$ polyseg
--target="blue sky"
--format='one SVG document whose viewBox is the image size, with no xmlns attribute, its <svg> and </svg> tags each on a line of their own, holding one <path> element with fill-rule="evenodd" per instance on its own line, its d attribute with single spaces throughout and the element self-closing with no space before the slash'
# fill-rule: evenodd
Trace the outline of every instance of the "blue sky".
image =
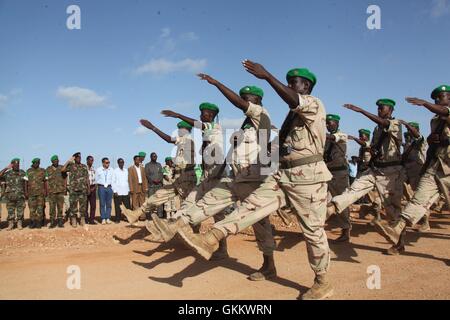
<svg viewBox="0 0 450 320">
<path fill-rule="evenodd" d="M 426 134 L 431 113 L 405 103 L 404 96 L 415 96 L 428 99 L 432 88 L 450 81 L 450 45 L 448 33 L 450 29 L 450 0 L 384 1 L 353 0 L 349 1 L 182 1 L 66 1 L 58 0 L 40 1 L 0 0 L 0 167 L 5 167 L 13 156 L 24 160 L 23 167 L 29 167 L 32 157 L 40 157 L 44 166 L 48 165 L 50 156 L 56 152 L 64 161 L 76 151 L 94 155 L 97 166 L 101 157 L 107 156 L 114 160 L 122 156 L 128 166 L 137 151 L 156 151 L 162 160 L 173 148 L 152 133 L 139 129 L 138 119 L 147 118 L 169 134 L 175 127 L 177 120 L 162 117 L 158 112 L 168 107 L 190 116 L 198 117 L 198 104 L 204 101 L 216 102 L 221 108 L 220 119 L 227 127 L 236 124 L 243 115 L 214 88 L 196 78 L 194 73 L 204 71 L 236 90 L 250 83 L 262 87 L 265 92 L 264 104 L 268 109 L 275 125 L 280 126 L 288 108 L 267 84 L 245 72 L 240 63 L 245 57 L 259 62 L 282 81 L 290 67 L 307 67 L 317 75 L 318 83 L 314 92 L 324 103 L 328 113 L 340 113 L 342 131 L 355 135 L 360 127 L 372 129 L 375 125 L 360 115 L 342 108 L 342 103 L 353 103 L 376 112 L 375 100 L 384 96 L 397 100 L 395 116 L 408 121 L 418 121 Z M 68 30 L 66 26 L 66 8 L 73 3 L 81 8 L 81 30 Z M 371 3 L 381 7 L 381 30 L 369 30 L 366 26 L 367 8 Z M 350 155 L 356 152 L 357 146 L 352 142 Z"/>
</svg>

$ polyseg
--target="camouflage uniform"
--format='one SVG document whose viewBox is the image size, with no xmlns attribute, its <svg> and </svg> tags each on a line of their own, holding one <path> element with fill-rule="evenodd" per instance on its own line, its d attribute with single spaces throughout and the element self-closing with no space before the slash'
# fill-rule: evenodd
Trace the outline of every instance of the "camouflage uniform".
<svg viewBox="0 0 450 320">
<path fill-rule="evenodd" d="M 240 133 L 239 141 L 233 152 L 231 166 L 233 171 L 234 179 L 226 178 L 222 178 L 218 184 L 192 205 L 177 212 L 177 216 L 181 216 L 185 223 L 196 225 L 214 215 L 215 221 L 223 220 L 224 216 L 218 214 L 238 201 L 244 201 L 254 190 L 255 192 L 267 176 L 261 175 L 262 166 L 259 160 L 259 153 L 261 148 L 258 142 L 259 133 L 262 128 L 267 134 L 266 146 L 270 138 L 271 123 L 269 115 L 266 109 L 259 105 L 249 103 L 249 106 L 245 114 L 246 118 L 243 125 L 243 129 Z M 264 255 L 271 256 L 275 248 L 275 243 L 272 233 L 272 226 L 269 219 L 269 214 L 261 220 L 256 222 L 253 226 L 258 246 L 260 250 Z"/>
<path fill-rule="evenodd" d="M 24 170 L 15 171 L 11 169 L 7 171 L 4 175 L 6 185 L 5 194 L 6 206 L 8 213 L 8 221 L 14 221 L 17 213 L 17 221 L 22 221 L 24 216 L 25 201 L 25 197 L 24 188 L 26 178 L 26 174 Z"/>
<path fill-rule="evenodd" d="M 41 168 L 28 168 L 26 175 L 26 180 L 28 180 L 28 202 L 30 213 L 30 217 L 31 221 L 42 221 L 44 216 L 45 194 L 45 188 L 44 186 L 47 179 L 45 169 Z"/>
<path fill-rule="evenodd" d="M 180 208 L 180 204 L 181 200 L 178 194 L 176 196 L 172 198 L 168 201 L 164 203 L 164 210 L 166 214 L 167 217 L 170 218 L 174 212 L 175 212 Z M 162 168 L 163 180 L 162 178 L 163 186 L 167 188 L 168 188 L 172 187 L 173 189 L 174 177 L 174 172 L 173 168 L 168 165 L 166 165 Z"/>
<path fill-rule="evenodd" d="M 390 221 L 395 221 L 399 219 L 401 210 L 401 199 L 403 192 L 403 183 L 406 177 L 401 162 L 401 155 L 400 148 L 402 141 L 402 128 L 400 122 L 395 119 L 390 119 L 388 128 L 383 129 L 378 126 L 375 128 L 372 140 L 372 146 L 377 145 L 383 131 L 384 130 L 387 135 L 381 146 L 381 155 L 374 164 L 374 166 L 363 172 L 344 193 L 338 196 L 333 197 L 332 201 L 340 214 L 349 206 L 365 195 L 369 193 L 372 189 L 376 188 L 381 199 L 382 204 L 385 209 Z"/>
<path fill-rule="evenodd" d="M 214 224 L 213 228 L 219 230 L 224 234 L 235 234 L 267 217 L 273 212 L 285 206 L 288 200 L 299 216 L 300 226 L 306 241 L 309 263 L 316 275 L 326 275 L 330 262 L 330 252 L 324 226 L 326 215 L 327 191 L 327 182 L 331 180 L 332 176 L 323 160 L 324 147 L 326 138 L 325 119 L 326 115 L 324 106 L 318 98 L 310 95 L 299 95 L 299 105 L 291 110 L 287 117 L 293 121 L 285 121 L 281 129 L 282 133 L 286 128 L 289 132 L 283 147 L 288 147 L 292 150 L 280 158 L 280 168 L 277 173 L 266 178 L 263 183 L 244 200 L 241 205 L 222 221 Z"/>
<path fill-rule="evenodd" d="M 325 145 L 325 161 L 329 170 L 333 176 L 332 180 L 328 182 L 328 198 L 330 199 L 334 196 L 342 194 L 349 186 L 349 175 L 347 159 L 347 143 L 348 139 L 346 134 L 339 131 L 332 134 L 336 139 L 333 141 L 327 139 Z M 340 228 L 345 229 L 351 229 L 350 212 L 347 207 L 338 217 L 338 223 Z"/>
<path fill-rule="evenodd" d="M 80 164 L 72 163 L 67 166 L 67 171 L 70 175 L 69 184 L 69 193 L 70 213 L 70 217 L 76 217 L 78 213 L 80 218 L 86 217 L 85 216 L 87 208 L 87 196 L 88 192 L 87 188 L 88 182 L 88 170 L 86 164 Z"/>
<path fill-rule="evenodd" d="M 62 166 L 58 164 L 57 168 L 52 165 L 46 169 L 46 171 L 48 182 L 49 203 L 50 209 L 50 217 L 53 221 L 56 217 L 59 218 L 63 218 L 63 214 L 64 198 L 66 190 L 65 185 L 65 174 L 62 173 Z"/>
<path fill-rule="evenodd" d="M 405 188 L 405 195 L 408 200 L 411 200 L 414 192 L 417 188 L 420 178 L 420 174 L 422 167 L 425 162 L 426 155 L 426 151 L 428 146 L 425 137 L 421 136 L 417 139 L 410 137 L 406 142 L 404 148 L 404 152 L 412 148 L 408 155 L 407 159 L 404 159 L 404 165 L 407 179 L 406 182 L 409 186 Z"/>
</svg>

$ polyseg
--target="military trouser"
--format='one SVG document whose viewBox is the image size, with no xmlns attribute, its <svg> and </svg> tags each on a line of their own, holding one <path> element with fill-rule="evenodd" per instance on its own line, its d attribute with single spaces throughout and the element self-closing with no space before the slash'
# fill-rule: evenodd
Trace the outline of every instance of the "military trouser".
<svg viewBox="0 0 450 320">
<path fill-rule="evenodd" d="M 390 167 L 375 169 L 370 169 L 364 172 L 362 176 L 354 181 L 352 185 L 341 195 L 333 197 L 331 200 L 335 205 L 339 214 L 343 212 L 346 208 L 371 191 L 375 187 L 378 191 L 381 201 L 382 206 L 385 208 L 389 221 L 396 221 L 400 218 L 401 208 L 401 200 L 403 192 L 403 183 L 405 180 L 405 174 L 402 166 L 390 166 Z"/>
<path fill-rule="evenodd" d="M 411 162 L 405 163 L 406 182 L 409 186 L 405 186 L 404 190 L 404 194 L 405 198 L 409 201 L 412 199 L 414 192 L 417 189 L 420 178 L 420 174 L 422 167 L 422 165 L 421 165 L 414 161 L 415 162 Z"/>
<path fill-rule="evenodd" d="M 7 193 L 5 196 L 7 212 L 8 212 L 8 216 L 7 220 L 10 221 L 14 221 L 16 217 L 17 219 L 18 220 L 23 220 L 24 216 L 25 203 L 25 199 L 24 195 L 20 195 L 10 194 Z"/>
<path fill-rule="evenodd" d="M 77 215 L 80 217 L 84 217 L 86 216 L 87 204 L 87 195 L 85 191 L 72 191 L 69 193 L 70 213 L 70 217 L 76 217 Z"/>
<path fill-rule="evenodd" d="M 150 185 L 148 190 L 147 197 L 151 197 L 154 194 L 160 189 L 163 187 L 160 185 Z M 152 210 L 151 209 L 152 213 L 156 213 L 159 217 L 161 217 L 163 212 L 163 206 L 157 206 L 159 207 L 154 207 Z"/>
<path fill-rule="evenodd" d="M 331 181 L 328 182 L 328 199 L 330 202 L 332 197 L 337 196 L 343 193 L 349 186 L 349 176 L 347 170 L 341 170 L 337 171 L 332 172 L 333 177 Z M 344 211 L 337 216 L 337 222 L 340 228 L 347 229 L 351 228 L 350 211 L 348 207 Z"/>
<path fill-rule="evenodd" d="M 183 210 L 178 211 L 176 215 L 181 215 L 182 219 L 187 223 L 194 225 L 200 224 L 203 221 L 213 216 L 216 222 L 223 220 L 226 217 L 221 213 L 226 209 L 238 201 L 242 201 L 246 198 L 261 185 L 261 181 L 253 182 L 242 182 L 236 183 L 231 179 L 227 178 L 223 178 L 214 188 L 209 191 L 199 200 L 191 206 Z M 268 216 L 253 225 L 255 235 L 259 250 L 265 255 L 272 255 L 275 248 L 275 243 L 272 232 L 272 226 Z"/>
<path fill-rule="evenodd" d="M 142 210 L 146 213 L 150 213 L 152 209 L 160 206 L 167 202 L 172 200 L 178 196 L 182 199 L 186 198 L 192 191 L 195 187 L 195 175 L 194 171 L 190 171 L 181 174 L 178 178 L 176 178 L 173 184 L 164 186 L 156 191 L 153 195 L 147 198 L 141 207 Z"/>
<path fill-rule="evenodd" d="M 445 176 L 442 170 L 439 170 L 435 173 L 428 172 L 423 175 L 420 180 L 416 191 L 412 199 L 402 211 L 401 217 L 408 221 L 412 225 L 416 224 L 428 212 L 428 208 L 439 198 L 441 192 L 444 196 L 448 204 L 450 184 L 450 175 Z"/>
<path fill-rule="evenodd" d="M 30 219 L 33 221 L 40 221 L 42 220 L 44 216 L 44 212 L 45 198 L 43 195 L 32 195 L 34 196 L 29 196 L 28 202 L 30 214 Z"/>
<path fill-rule="evenodd" d="M 61 193 L 55 193 L 49 194 L 49 198 L 50 216 L 51 219 L 60 218 L 64 217 L 63 216 L 64 196 L 64 192 L 59 192 Z"/>
<path fill-rule="evenodd" d="M 243 201 L 241 205 L 230 214 L 222 221 L 214 224 L 214 228 L 219 230 L 226 234 L 235 234 L 241 231 L 267 217 L 273 212 L 285 206 L 288 200 L 299 216 L 300 227 L 305 238 L 310 266 L 317 275 L 326 273 L 329 267 L 330 261 L 330 252 L 324 226 L 326 218 L 327 192 L 327 182 L 314 183 L 306 185 L 278 182 L 274 176 L 269 176 L 264 182 Z"/>
</svg>

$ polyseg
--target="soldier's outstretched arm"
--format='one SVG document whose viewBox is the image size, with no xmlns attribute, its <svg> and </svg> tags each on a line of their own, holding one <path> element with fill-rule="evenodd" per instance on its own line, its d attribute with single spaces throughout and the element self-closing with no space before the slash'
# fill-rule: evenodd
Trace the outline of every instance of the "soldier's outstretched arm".
<svg viewBox="0 0 450 320">
<path fill-rule="evenodd" d="M 210 76 L 206 74 L 200 73 L 198 75 L 201 80 L 205 80 L 210 84 L 215 86 L 233 105 L 245 112 L 247 112 L 249 106 L 249 102 L 246 101 L 233 91 L 220 82 Z"/>
<path fill-rule="evenodd" d="M 404 125 L 414 138 L 417 139 L 421 136 L 419 131 L 414 127 L 412 126 L 407 122 L 403 120 L 399 119 L 399 122 Z"/>
<path fill-rule="evenodd" d="M 430 111 L 440 116 L 449 116 L 449 110 L 447 107 L 439 105 L 434 104 L 422 99 L 415 98 L 411 97 L 408 97 L 404 99 L 409 103 L 418 106 L 422 106 L 426 108 Z"/>
<path fill-rule="evenodd" d="M 154 132 L 161 138 L 168 143 L 175 143 L 175 141 L 173 141 L 172 137 L 163 132 L 149 121 L 145 119 L 141 119 L 140 121 L 141 125 L 142 125 L 150 130 L 151 130 Z"/>
<path fill-rule="evenodd" d="M 352 140 L 356 142 L 361 146 L 365 146 L 365 141 L 362 140 L 353 136 L 349 135 L 348 134 L 348 139 Z"/>
<path fill-rule="evenodd" d="M 162 110 L 161 113 L 162 114 L 167 117 L 177 118 L 181 120 L 185 121 L 188 123 L 193 127 L 195 127 L 195 124 L 201 122 L 202 124 L 201 130 L 202 129 L 206 129 L 206 128 L 205 124 L 200 121 L 183 115 L 175 112 L 171 110 Z"/>
<path fill-rule="evenodd" d="M 294 90 L 287 86 L 282 83 L 266 70 L 261 64 L 255 63 L 249 60 L 244 60 L 242 63 L 245 69 L 256 77 L 267 81 L 277 93 L 291 108 L 296 108 L 299 104 L 299 99 L 298 95 Z"/>
<path fill-rule="evenodd" d="M 380 126 L 384 128 L 388 128 L 390 124 L 389 120 L 385 119 L 384 119 L 363 109 L 352 104 L 344 104 L 343 107 L 356 112 L 362 114 Z"/>
<path fill-rule="evenodd" d="M 74 161 L 74 157 L 71 157 L 64 165 L 61 171 L 63 172 L 67 172 L 67 166 Z"/>
</svg>

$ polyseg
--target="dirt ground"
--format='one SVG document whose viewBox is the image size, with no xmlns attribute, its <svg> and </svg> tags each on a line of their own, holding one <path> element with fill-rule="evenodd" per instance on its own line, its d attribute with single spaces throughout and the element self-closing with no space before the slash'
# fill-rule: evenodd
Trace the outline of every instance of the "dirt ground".
<svg viewBox="0 0 450 320">
<path fill-rule="evenodd" d="M 313 283 L 313 275 L 308 263 L 305 244 L 297 225 L 286 227 L 277 216 L 272 219 L 276 229 L 277 250 L 275 254 L 278 278 L 270 281 L 252 282 L 246 277 L 260 267 L 262 259 L 251 232 L 229 237 L 229 251 L 231 258 L 218 262 L 205 261 L 195 255 L 177 239 L 168 244 L 152 240 L 141 221 L 138 226 L 129 226 L 125 221 L 119 224 L 90 226 L 74 229 L 67 222 L 64 229 L 19 230 L 5 231 L 6 210 L 3 206 L 2 227 L 0 234 L 0 299 L 269 299 L 294 299 Z M 332 252 L 330 277 L 335 289 L 334 299 L 450 299 L 450 213 L 432 214 L 431 231 L 422 233 L 414 231 L 408 232 L 407 251 L 399 256 L 385 256 L 382 251 L 390 245 L 367 224 L 371 216 L 359 220 L 357 211 L 352 213 L 354 223 L 351 245 L 333 244 L 331 240 L 338 236 L 338 230 L 329 227 L 327 231 Z M 368 289 L 366 283 L 369 276 L 367 270 L 372 264 L 380 267 L 380 289 Z M 67 289 L 67 279 L 71 276 L 67 268 L 72 265 L 80 266 L 80 289 Z M 202 225 L 203 230 L 207 228 L 210 221 Z"/>
</svg>

